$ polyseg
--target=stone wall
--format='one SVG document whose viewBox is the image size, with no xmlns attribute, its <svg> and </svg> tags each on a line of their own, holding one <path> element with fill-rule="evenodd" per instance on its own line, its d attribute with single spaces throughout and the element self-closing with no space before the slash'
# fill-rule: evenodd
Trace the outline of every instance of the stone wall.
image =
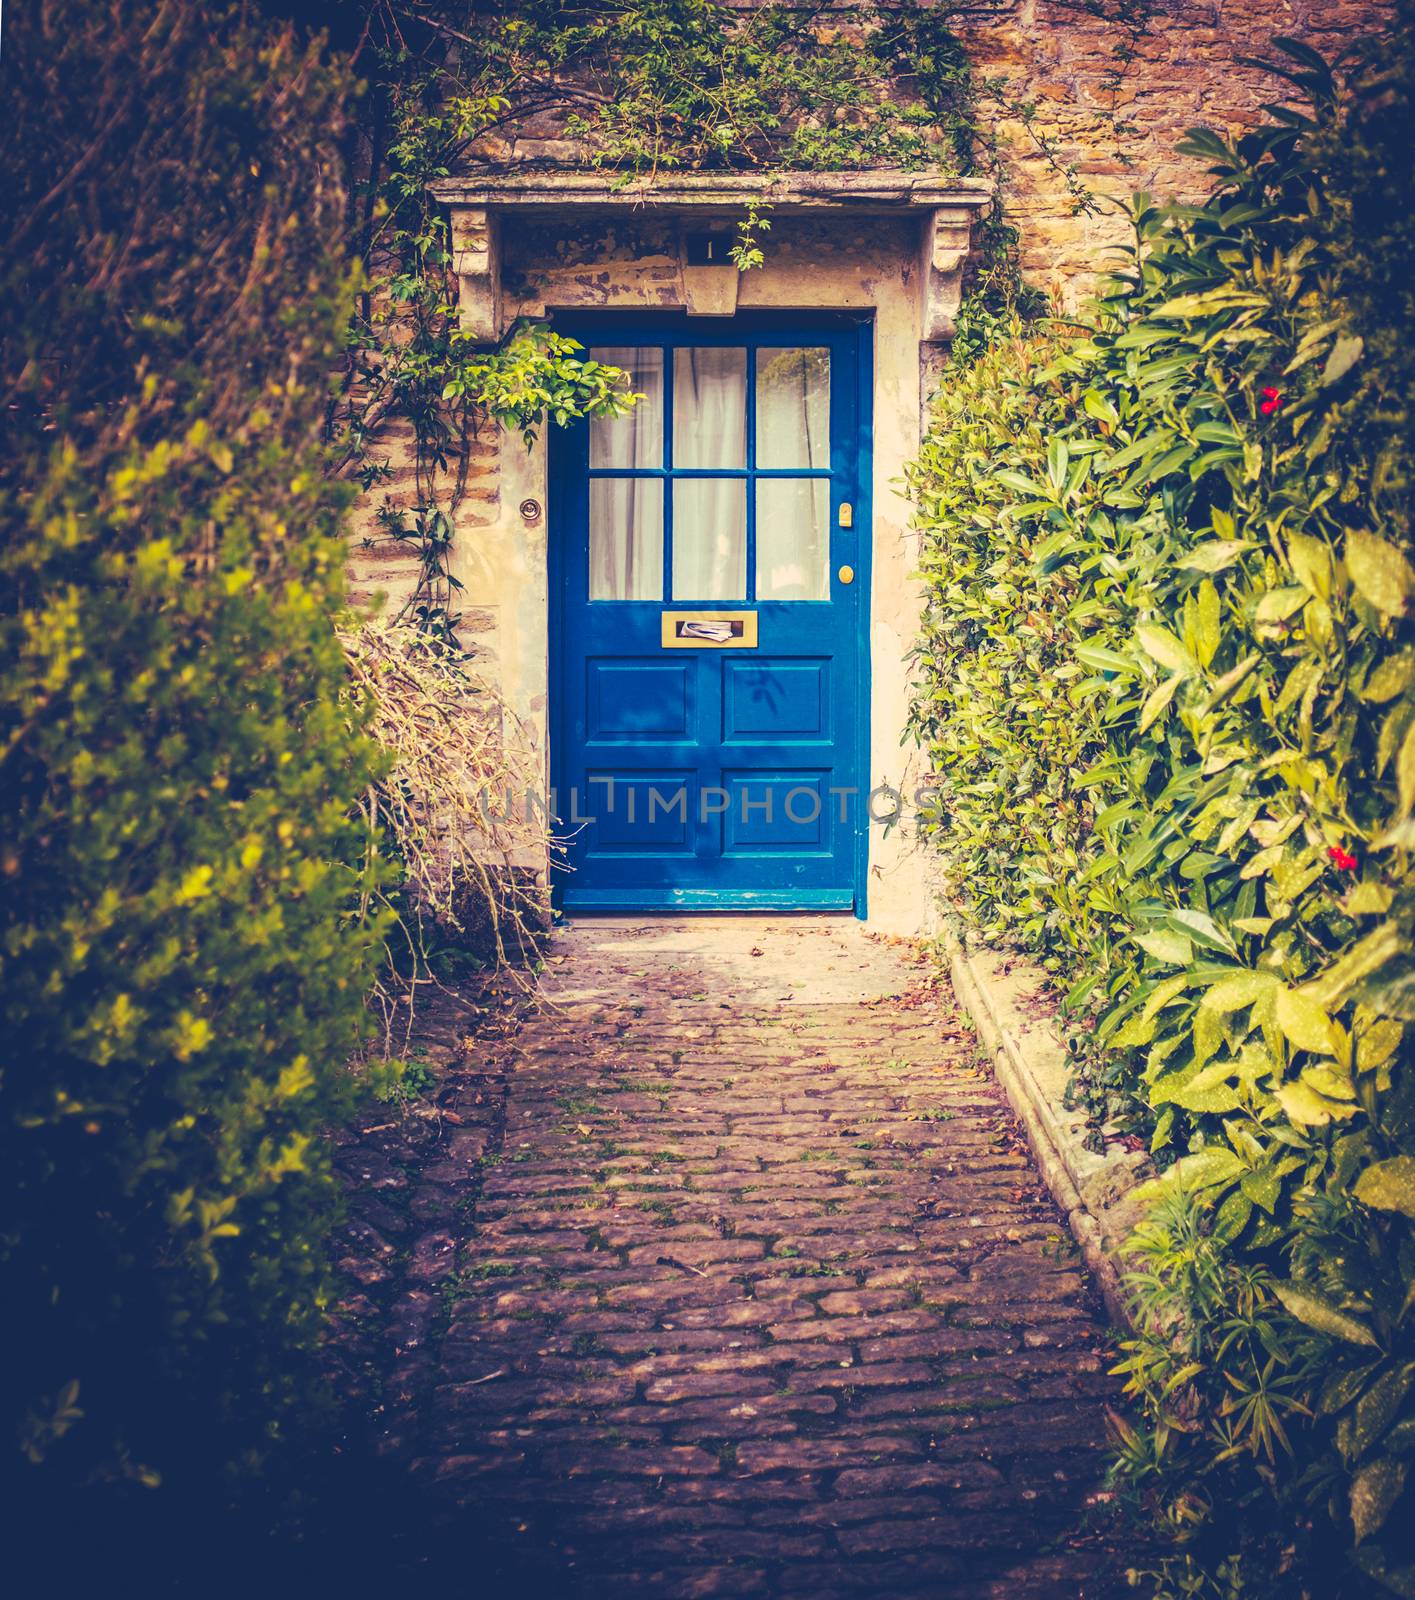
<svg viewBox="0 0 1415 1600">
<path fill-rule="evenodd" d="M 375 489 L 360 496 L 349 518 L 350 554 L 348 566 L 349 598 L 355 606 L 368 607 L 382 598 L 384 612 L 396 612 L 415 589 L 419 566 L 413 546 L 387 538 L 379 514 L 386 507 L 413 508 L 419 498 L 414 461 L 414 439 L 411 424 L 401 420 L 383 426 L 370 453 L 372 461 L 389 467 L 389 477 Z"/>
<path fill-rule="evenodd" d="M 350 517 L 349 598 L 354 606 L 377 609 L 385 618 L 395 616 L 416 590 L 420 568 L 416 550 L 410 542 L 388 537 L 382 513 L 393 508 L 412 513 L 426 497 L 426 487 L 418 482 L 412 425 L 400 420 L 382 427 L 369 454 L 372 461 L 389 466 L 387 479 L 357 500 Z M 499 428 L 487 421 L 470 445 L 465 486 L 452 509 L 459 547 L 472 547 L 479 531 L 494 526 L 500 510 L 502 437 Z M 453 610 L 460 615 L 459 636 L 466 647 L 481 655 L 492 647 L 496 613 L 486 605 L 487 596 L 474 590 L 454 598 Z M 445 496 L 451 483 L 450 475 L 439 475 L 438 498 Z"/>
<path fill-rule="evenodd" d="M 1096 16 L 1088 0 L 1009 0 L 995 16 L 959 26 L 982 76 L 1008 78 L 1008 97 L 1035 104 L 1031 128 L 984 105 L 1008 159 L 1007 211 L 1020 230 L 1027 273 L 1066 305 L 1075 306 L 1106 266 L 1109 248 L 1127 237 L 1126 225 L 1113 203 L 1137 190 L 1180 199 L 1195 199 L 1206 187 L 1203 166 L 1176 153 L 1175 145 L 1192 126 L 1207 125 L 1232 134 L 1253 125 L 1265 104 L 1279 97 L 1280 81 L 1242 62 L 1243 57 L 1278 58 L 1271 41 L 1277 34 L 1303 40 L 1331 59 L 1354 41 L 1390 26 L 1386 0 L 1155 0 L 1144 30 L 1134 38 L 1135 59 L 1123 65 L 1114 52 L 1131 38 L 1119 23 Z M 1101 215 L 1081 215 L 1055 162 L 1075 168 L 1075 176 L 1103 204 Z M 1040 150 L 1041 138 L 1057 143 L 1051 155 Z"/>
<path fill-rule="evenodd" d="M 999 138 L 1008 169 L 1005 187 L 1008 216 L 1021 228 L 1025 266 L 1032 278 L 1073 308 L 1105 269 L 1109 247 L 1126 238 L 1126 226 L 1114 203 L 1141 189 L 1163 197 L 1194 198 L 1206 184 L 1202 165 L 1175 154 L 1175 145 L 1189 128 L 1203 123 L 1231 133 L 1253 125 L 1265 103 L 1279 97 L 1282 82 L 1242 62 L 1244 57 L 1277 58 L 1273 36 L 1290 36 L 1311 44 L 1328 58 L 1390 25 L 1390 0 L 1130 0 L 1144 20 L 1133 29 L 1116 19 L 1121 0 L 941 0 L 940 9 L 959 11 L 956 27 L 982 80 L 1006 82 L 1000 97 L 982 94 L 982 122 Z M 486 157 L 503 163 L 571 163 L 578 156 L 553 113 L 543 112 L 486 146 Z M 847 27 L 878 6 L 843 3 L 823 8 L 822 26 Z M 1097 201 L 1100 213 L 1078 215 L 1066 168 Z M 1029 122 L 1007 112 L 1022 103 L 1035 108 Z M 741 10 L 754 9 L 762 0 L 727 0 Z"/>
</svg>

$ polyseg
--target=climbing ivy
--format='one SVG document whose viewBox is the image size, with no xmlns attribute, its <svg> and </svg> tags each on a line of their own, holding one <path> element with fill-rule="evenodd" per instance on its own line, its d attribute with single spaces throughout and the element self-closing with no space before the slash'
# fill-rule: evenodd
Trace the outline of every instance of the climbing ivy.
<svg viewBox="0 0 1415 1600">
<path fill-rule="evenodd" d="M 710 0 L 626 0 L 622 4 L 586 7 L 550 0 L 529 0 L 487 33 L 487 62 L 504 77 L 520 76 L 535 84 L 569 79 L 566 132 L 594 163 L 633 173 L 681 169 L 843 169 L 865 166 L 918 166 L 926 162 L 969 160 L 970 71 L 941 11 L 860 9 L 846 26 L 827 25 L 820 8 L 767 4 L 745 11 Z M 929 70 L 930 83 L 913 94 L 900 94 L 896 80 L 901 65 Z"/>
<path fill-rule="evenodd" d="M 409 506 L 385 501 L 378 515 L 385 538 L 412 546 L 419 560 L 419 581 L 403 612 L 421 628 L 455 641 L 458 581 L 449 566 L 456 510 L 466 488 L 473 442 L 488 424 L 506 424 L 530 440 L 546 419 L 561 423 L 574 416 L 614 414 L 628 406 L 619 371 L 586 359 L 576 343 L 543 326 L 518 326 L 499 348 L 483 348 L 459 324 L 449 225 L 430 193 L 430 183 L 447 173 L 459 155 L 509 113 L 507 97 L 468 85 L 438 28 L 423 24 L 423 51 L 410 50 L 406 39 L 420 28 L 416 16 L 379 11 L 391 31 L 371 53 L 363 132 L 349 180 L 361 212 L 355 240 L 365 287 L 349 329 L 343 380 L 330 407 L 328 431 L 339 447 L 337 471 L 354 478 L 367 493 L 395 476 L 382 437 L 393 424 L 411 429 L 415 484 Z"/>
<path fill-rule="evenodd" d="M 416 480 L 412 506 L 384 508 L 383 532 L 417 551 L 421 577 L 408 614 L 421 626 L 455 637 L 457 583 L 447 564 L 457 505 L 467 484 L 471 445 L 487 421 L 506 422 L 529 435 L 543 420 L 610 413 L 627 403 L 618 373 L 589 361 L 573 343 L 543 328 L 517 328 L 500 349 L 477 348 L 457 327 L 448 227 L 427 186 L 469 159 L 498 159 L 516 133 L 539 120 L 575 142 L 576 159 L 628 177 L 674 170 L 841 170 L 888 166 L 989 175 L 998 189 L 967 287 L 955 356 L 969 361 L 1008 319 L 1037 315 L 1043 298 L 1021 281 L 1015 232 L 1004 216 L 1005 162 L 992 127 L 1003 116 L 1019 126 L 1081 209 L 1095 202 L 1006 79 L 977 73 L 958 34 L 959 22 L 1003 9 L 992 0 L 862 6 L 842 20 L 834 8 L 770 3 L 746 9 L 712 0 L 519 0 L 490 13 L 464 0 L 414 5 L 385 0 L 367 10 L 354 55 L 368 79 L 361 140 L 351 151 L 357 246 L 367 278 L 331 427 L 346 440 L 345 469 L 371 490 L 393 475 L 379 451 L 379 431 L 400 420 L 413 431 Z M 768 206 L 754 202 L 742 210 L 732 257 L 743 272 L 762 265 L 772 224 Z M 1078 0 L 1096 13 L 1134 21 L 1154 0 Z"/>
<path fill-rule="evenodd" d="M 394 423 L 411 428 L 415 482 L 409 506 L 386 501 L 380 513 L 382 536 L 414 549 L 420 577 L 404 611 L 419 627 L 456 639 L 458 583 L 449 562 L 457 507 L 466 488 L 473 443 L 488 423 L 506 423 L 530 438 L 542 421 L 612 413 L 630 403 L 619 372 L 590 361 L 574 342 L 543 327 L 517 327 L 501 348 L 480 348 L 458 325 L 448 223 L 431 196 L 429 184 L 538 116 L 551 115 L 588 161 L 627 174 L 676 168 L 923 164 L 945 145 L 956 152 L 966 141 L 949 106 L 962 104 L 967 71 L 955 52 L 940 75 L 958 80 L 953 95 L 899 105 L 886 93 L 888 72 L 902 50 L 919 56 L 940 29 L 867 26 L 864 37 L 816 26 L 815 15 L 772 4 L 742 15 L 712 0 L 636 0 L 584 5 L 558 0 L 524 0 L 490 15 L 469 4 L 372 6 L 355 52 L 368 76 L 361 142 L 350 153 L 365 290 L 350 333 L 345 378 L 330 417 L 330 432 L 343 442 L 342 469 L 371 491 L 395 476 L 381 438 Z M 753 205 L 741 217 L 733 258 L 744 271 L 760 264 L 771 219 L 765 207 Z"/>
</svg>

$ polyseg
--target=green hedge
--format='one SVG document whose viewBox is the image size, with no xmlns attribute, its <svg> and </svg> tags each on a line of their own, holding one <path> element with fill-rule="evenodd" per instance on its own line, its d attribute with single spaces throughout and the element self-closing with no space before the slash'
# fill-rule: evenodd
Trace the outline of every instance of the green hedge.
<svg viewBox="0 0 1415 1600">
<path fill-rule="evenodd" d="M 2 1374 L 9 1509 L 54 1500 L 87 1483 L 217 1505 L 228 1468 L 260 1469 L 316 1390 L 313 1349 L 329 1281 L 323 1245 L 336 1194 L 321 1131 L 344 1103 L 381 931 L 361 910 L 375 860 L 352 803 L 378 769 L 374 751 L 340 707 L 344 660 L 331 625 L 342 594 L 341 492 L 322 473 L 326 388 L 351 308 L 339 243 L 345 197 L 332 180 L 349 80 L 283 31 L 234 6 L 56 3 L 6 9 L 0 166 L 9 236 L 0 279 L 0 525 L 0 743 L 5 803 L 0 888 L 0 1245 L 8 1355 Z"/>
<path fill-rule="evenodd" d="M 1121 1439 L 1120 1482 L 1176 1543 L 1161 1565 L 1160 1594 L 1339 1594 L 1373 1583 L 1415 1594 L 1408 1460 L 1415 1449 L 1415 1106 L 1407 1023 L 1414 1021 L 1415 577 L 1410 555 L 1411 58 L 1396 52 L 1342 94 L 1318 57 L 1288 44 L 1289 76 L 1312 109 L 1286 110 L 1237 145 L 1197 132 L 1187 147 L 1213 164 L 1212 197 L 1196 208 L 1136 207 L 1136 252 L 1088 330 L 1024 331 L 949 378 L 914 478 L 928 595 L 914 724 L 943 779 L 932 829 L 955 901 L 984 932 L 1040 951 L 1065 996 L 1078 1056 L 1077 1087 L 1097 1120 L 1143 1132 L 1168 1170 L 1138 1237 L 1133 1293 L 1142 1329 L 1122 1364 L 1139 1419 Z"/>
</svg>

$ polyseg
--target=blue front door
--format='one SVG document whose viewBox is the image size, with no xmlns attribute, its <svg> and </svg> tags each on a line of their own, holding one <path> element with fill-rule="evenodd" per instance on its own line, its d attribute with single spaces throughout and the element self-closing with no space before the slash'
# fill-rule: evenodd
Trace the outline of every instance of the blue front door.
<svg viewBox="0 0 1415 1600">
<path fill-rule="evenodd" d="M 597 359 L 626 369 L 641 400 L 628 417 L 556 429 L 552 437 L 552 776 L 567 862 L 556 874 L 558 900 L 568 910 L 864 909 L 866 790 L 864 771 L 869 528 L 868 328 L 857 319 L 762 315 L 715 322 L 664 317 L 569 325 Z"/>
</svg>

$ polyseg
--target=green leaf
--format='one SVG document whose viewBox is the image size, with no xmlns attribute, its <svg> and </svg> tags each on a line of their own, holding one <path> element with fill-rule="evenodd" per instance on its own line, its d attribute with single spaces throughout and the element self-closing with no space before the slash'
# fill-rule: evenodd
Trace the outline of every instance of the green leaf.
<svg viewBox="0 0 1415 1600">
<path fill-rule="evenodd" d="M 1307 591 L 1299 585 L 1289 585 L 1273 589 L 1263 595 L 1255 610 L 1255 623 L 1261 628 L 1274 628 L 1290 619 L 1307 601 Z"/>
<path fill-rule="evenodd" d="M 1236 562 L 1244 551 L 1255 547 L 1246 541 L 1230 540 L 1210 540 L 1195 546 L 1179 563 L 1181 569 L 1198 571 L 1212 574 L 1225 570 Z"/>
<path fill-rule="evenodd" d="M 1297 1048 L 1321 1054 L 1334 1054 L 1338 1046 L 1331 1020 L 1323 1006 L 1307 992 L 1282 987 L 1276 996 L 1275 1019 L 1279 1029 L 1287 1040 Z"/>
<path fill-rule="evenodd" d="M 1138 731 L 1144 733 L 1164 714 L 1187 675 L 1181 672 L 1175 674 L 1154 689 L 1147 697 L 1142 708 L 1138 724 Z"/>
<path fill-rule="evenodd" d="M 1088 389 L 1082 397 L 1083 408 L 1088 416 L 1113 424 L 1120 420 L 1114 405 L 1110 399 L 1094 389 Z"/>
<path fill-rule="evenodd" d="M 1393 704 L 1383 718 L 1377 742 L 1375 770 L 1377 776 L 1384 774 L 1404 735 L 1415 720 L 1415 703 L 1401 698 Z"/>
<path fill-rule="evenodd" d="M 1207 914 L 1187 908 L 1171 912 L 1171 920 L 1179 924 L 1195 942 L 1202 946 L 1232 955 L 1236 953 L 1231 939 Z"/>
<path fill-rule="evenodd" d="M 1415 1021 L 1415 966 L 1406 960 L 1392 962 L 1375 975 L 1364 981 L 1356 990 L 1357 997 L 1374 1011 L 1384 1016 L 1408 1021 Z"/>
<path fill-rule="evenodd" d="M 1005 486 L 1032 499 L 1046 501 L 1053 498 L 1046 487 L 1018 472 L 1010 469 L 1003 469 L 996 472 L 996 480 Z"/>
<path fill-rule="evenodd" d="M 1233 1062 L 1225 1061 L 1205 1069 L 1170 1095 L 1170 1102 L 1192 1112 L 1217 1115 L 1240 1108 L 1245 1103 L 1242 1095 L 1232 1080 Z"/>
<path fill-rule="evenodd" d="M 1253 291 L 1243 290 L 1231 285 L 1224 285 L 1214 289 L 1176 296 L 1154 308 L 1151 316 L 1189 319 L 1208 316 L 1216 312 L 1242 308 L 1263 309 L 1269 305 L 1266 297 Z"/>
<path fill-rule="evenodd" d="M 1360 694 L 1362 700 L 1372 703 L 1385 703 L 1402 693 L 1415 681 L 1415 651 L 1407 649 L 1382 660 L 1370 674 Z"/>
<path fill-rule="evenodd" d="M 1203 1147 L 1183 1158 L 1171 1168 L 1165 1178 L 1172 1178 L 1176 1186 L 1197 1190 L 1213 1187 L 1234 1180 L 1242 1170 L 1242 1163 L 1232 1150 L 1222 1146 Z"/>
<path fill-rule="evenodd" d="M 1187 974 L 1178 974 L 1158 982 L 1147 996 L 1143 1012 L 1144 1020 L 1149 1021 L 1187 989 L 1191 983 Z"/>
<path fill-rule="evenodd" d="M 1415 1219 L 1415 1156 L 1400 1155 L 1375 1163 L 1362 1173 L 1355 1186 L 1354 1195 L 1363 1204 L 1375 1210 L 1398 1212 Z"/>
<path fill-rule="evenodd" d="M 1246 970 L 1223 978 L 1208 989 L 1200 1003 L 1201 1008 L 1222 1013 L 1234 1012 L 1252 1004 L 1273 992 L 1279 981 L 1273 973 Z"/>
<path fill-rule="evenodd" d="M 1340 1101 L 1354 1101 L 1356 1097 L 1355 1085 L 1350 1076 L 1337 1066 L 1324 1063 L 1305 1066 L 1300 1073 L 1300 1081 L 1326 1099 Z"/>
<path fill-rule="evenodd" d="M 1313 1127 L 1324 1126 L 1333 1121 L 1345 1120 L 1355 1115 L 1357 1108 L 1352 1104 L 1320 1095 L 1306 1082 L 1298 1080 L 1280 1085 L 1276 1092 L 1277 1101 L 1290 1121 L 1297 1127 Z"/>
<path fill-rule="evenodd" d="M 1218 1208 L 1214 1224 L 1214 1233 L 1217 1238 L 1227 1241 L 1234 1241 L 1247 1225 L 1253 1210 L 1253 1202 L 1239 1189 L 1227 1194 Z"/>
<path fill-rule="evenodd" d="M 1192 958 L 1192 944 L 1186 936 L 1176 931 L 1156 930 L 1134 936 L 1140 947 L 1157 960 L 1167 965 L 1187 966 Z"/>
<path fill-rule="evenodd" d="M 1415 588 L 1415 571 L 1408 560 L 1394 545 L 1372 533 L 1357 529 L 1348 533 L 1345 550 L 1347 571 L 1358 592 L 1376 609 L 1387 615 L 1399 615 L 1405 611 L 1410 594 Z"/>
<path fill-rule="evenodd" d="M 1293 1282 L 1277 1282 L 1273 1284 L 1274 1293 L 1292 1316 L 1314 1330 L 1349 1343 L 1378 1348 L 1378 1341 L 1367 1325 L 1355 1316 L 1343 1310 L 1330 1298 L 1306 1285 Z"/>
<path fill-rule="evenodd" d="M 1351 1436 L 1351 1458 L 1358 1461 L 1386 1434 L 1391 1424 L 1401 1414 L 1405 1400 L 1415 1380 L 1415 1363 L 1387 1369 L 1359 1398 L 1354 1412 Z"/>
<path fill-rule="evenodd" d="M 1358 361 L 1363 351 L 1365 341 L 1359 336 L 1343 336 L 1337 340 L 1325 364 L 1319 383 L 1325 387 L 1340 381 Z"/>
<path fill-rule="evenodd" d="M 1208 714 L 1226 701 L 1261 662 L 1261 656 L 1256 652 L 1249 655 L 1214 682 L 1213 688 L 1200 711 L 1201 716 Z"/>
<path fill-rule="evenodd" d="M 1274 1212 L 1281 1193 L 1281 1179 L 1277 1171 L 1270 1166 L 1245 1172 L 1240 1179 L 1240 1187 L 1246 1196 L 1270 1215 Z"/>
<path fill-rule="evenodd" d="M 1327 546 L 1322 540 L 1293 532 L 1288 539 L 1288 554 L 1295 576 L 1309 593 L 1325 598 L 1330 595 L 1331 563 Z"/>
<path fill-rule="evenodd" d="M 1156 1026 L 1151 1018 L 1132 1017 L 1110 1042 L 1111 1046 L 1116 1049 L 1134 1048 L 1149 1043 L 1153 1038 Z"/>
<path fill-rule="evenodd" d="M 1415 804 L 1415 721 L 1413 721 L 1404 736 L 1396 759 L 1396 772 L 1399 802 L 1399 817 L 1409 816 Z"/>
<path fill-rule="evenodd" d="M 1198 1193 L 1233 1182 L 1243 1170 L 1241 1161 L 1232 1150 L 1222 1146 L 1203 1147 L 1178 1161 L 1161 1176 L 1141 1184 L 1132 1192 L 1136 1201 L 1145 1205 L 1171 1193 Z"/>
<path fill-rule="evenodd" d="M 1389 1457 L 1381 1457 L 1370 1463 L 1359 1472 L 1353 1481 L 1350 1494 L 1350 1509 L 1357 1542 L 1361 1542 L 1381 1528 L 1390 1510 L 1400 1496 L 1404 1486 L 1405 1476 L 1404 1464 Z"/>
<path fill-rule="evenodd" d="M 1105 462 L 1105 470 L 1114 475 L 1148 454 L 1153 455 L 1167 448 L 1174 438 L 1173 430 L 1158 429 L 1153 432 L 1143 435 L 1115 453 Z"/>
<path fill-rule="evenodd" d="M 1166 629 L 1146 624 L 1136 628 L 1136 640 L 1147 655 L 1172 672 L 1183 674 L 1192 673 L 1195 664 L 1179 640 Z"/>
<path fill-rule="evenodd" d="M 1200 585 L 1197 604 L 1197 654 L 1201 666 L 1207 667 L 1217 652 L 1221 639 L 1221 617 L 1219 596 L 1214 584 L 1206 578 Z"/>
<path fill-rule="evenodd" d="M 1081 663 L 1094 671 L 1131 675 L 1136 671 L 1136 664 L 1131 658 L 1100 646 L 1085 644 L 1075 646 L 1075 655 Z"/>
<path fill-rule="evenodd" d="M 1387 921 L 1372 930 L 1347 950 L 1332 966 L 1303 986 L 1301 993 L 1329 1010 L 1346 995 L 1358 982 L 1386 966 L 1402 949 L 1404 941 L 1400 928 L 1394 921 Z"/>
<path fill-rule="evenodd" d="M 1360 1358 L 1360 1364 L 1353 1366 L 1339 1366 L 1330 1372 L 1322 1385 L 1316 1411 L 1317 1416 L 1334 1416 L 1356 1402 L 1372 1381 L 1373 1375 L 1382 1369 L 1381 1358 Z"/>
<path fill-rule="evenodd" d="M 1356 1063 L 1359 1071 L 1369 1071 L 1381 1066 L 1393 1056 L 1404 1035 L 1404 1026 L 1399 1022 L 1389 1019 L 1380 1019 L 1359 1035 L 1356 1054 Z"/>
<path fill-rule="evenodd" d="M 1209 1061 L 1224 1042 L 1224 1031 L 1220 1013 L 1201 1008 L 1195 1013 L 1192 1036 L 1194 1062 L 1201 1065 Z"/>
</svg>

